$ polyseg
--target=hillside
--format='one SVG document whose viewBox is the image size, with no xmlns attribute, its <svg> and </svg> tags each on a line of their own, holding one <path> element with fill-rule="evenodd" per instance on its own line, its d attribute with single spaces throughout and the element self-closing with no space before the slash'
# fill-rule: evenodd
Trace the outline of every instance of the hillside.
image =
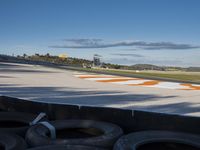
<svg viewBox="0 0 200 150">
<path fill-rule="evenodd" d="M 83 63 L 86 66 L 92 66 L 93 62 L 93 61 L 85 59 L 68 57 L 69 58 L 60 58 L 57 56 L 53 56 L 49 54 L 43 55 L 36 54 L 34 55 L 29 56 L 25 54 L 23 56 L 19 56 L 15 57 L 4 55 L 0 55 L 0 61 L 11 61 L 27 63 L 49 63 L 53 64 L 66 65 L 79 67 L 83 67 Z M 164 66 L 160 66 L 149 64 L 137 64 L 129 66 L 114 64 L 106 63 L 102 63 L 101 67 L 104 68 L 116 69 L 127 70 L 147 70 L 166 71 L 177 71 L 196 72 L 200 72 L 200 67 L 190 67 L 186 68 L 178 67 Z"/>
</svg>

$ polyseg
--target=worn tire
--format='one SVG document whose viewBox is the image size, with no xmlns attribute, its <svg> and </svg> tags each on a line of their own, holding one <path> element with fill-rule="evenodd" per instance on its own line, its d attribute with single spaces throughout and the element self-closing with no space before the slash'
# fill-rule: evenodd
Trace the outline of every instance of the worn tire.
<svg viewBox="0 0 200 150">
<path fill-rule="evenodd" d="M 26 132 L 30 125 L 28 124 L 31 122 L 37 117 L 37 115 L 28 113 L 16 112 L 0 112 L 0 132 L 6 132 L 13 133 L 17 134 L 21 136 L 24 136 Z"/>
<path fill-rule="evenodd" d="M 159 142 L 170 142 L 179 144 L 183 144 L 194 147 L 198 149 L 200 149 L 200 136 L 195 135 L 191 134 L 178 132 L 162 131 L 142 131 L 140 132 L 130 133 L 130 134 L 123 136 L 118 140 L 114 146 L 114 150 L 135 150 L 140 146 L 147 144 L 149 144 Z"/>
<path fill-rule="evenodd" d="M 108 149 L 93 147 L 88 146 L 74 145 L 48 145 L 50 146 L 45 146 L 39 147 L 28 149 L 26 150 L 108 150 Z"/>
<path fill-rule="evenodd" d="M 19 136 L 15 134 L 5 133 L 0 133 L 0 149 L 7 150 L 25 150 L 27 147 L 25 142 L 24 139 L 23 139 Z"/>
<path fill-rule="evenodd" d="M 90 128 L 94 128 L 104 132 L 100 135 L 94 136 L 95 137 L 91 137 L 81 138 L 83 137 L 77 138 L 78 137 L 72 138 L 67 137 L 62 138 L 58 138 L 54 140 L 51 140 L 47 135 L 49 132 L 48 128 L 40 124 L 31 127 L 27 132 L 26 136 L 26 140 L 29 145 L 33 147 L 35 146 L 52 145 L 62 144 L 63 145 L 79 145 L 103 147 L 112 147 L 113 145 L 116 141 L 123 133 L 122 129 L 116 125 L 109 123 L 87 120 L 57 120 L 59 121 L 55 121 L 49 122 L 55 127 L 56 131 L 62 130 L 66 130 L 70 131 L 73 129 L 81 129 L 79 128 L 86 130 Z M 69 135 L 67 132 L 65 135 Z"/>
</svg>

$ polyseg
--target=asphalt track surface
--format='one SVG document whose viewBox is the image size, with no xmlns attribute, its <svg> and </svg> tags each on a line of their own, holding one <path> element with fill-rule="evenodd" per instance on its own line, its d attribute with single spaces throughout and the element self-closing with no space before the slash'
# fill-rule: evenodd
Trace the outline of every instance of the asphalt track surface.
<svg viewBox="0 0 200 150">
<path fill-rule="evenodd" d="M 10 96 L 34 101 L 38 101 L 52 103 L 73 104 L 81 106 L 88 106 L 111 107 L 126 109 L 132 109 L 149 111 L 166 113 L 195 116 L 200 116 L 200 94 L 199 85 L 187 84 L 182 85 L 179 83 L 162 82 L 158 81 L 142 79 L 128 79 L 127 77 L 111 76 L 99 74 L 95 74 L 59 69 L 51 68 L 35 65 L 27 65 L 11 63 L 0 63 L 0 95 Z"/>
</svg>

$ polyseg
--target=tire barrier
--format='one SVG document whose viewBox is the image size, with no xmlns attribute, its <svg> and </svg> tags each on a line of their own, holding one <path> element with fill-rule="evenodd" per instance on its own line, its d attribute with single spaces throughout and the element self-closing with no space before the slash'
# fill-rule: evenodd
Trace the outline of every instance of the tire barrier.
<svg viewBox="0 0 200 150">
<path fill-rule="evenodd" d="M 130 134 L 123 136 L 118 140 L 114 146 L 114 150 L 155 150 L 159 149 L 166 150 L 199 150 L 200 148 L 200 136 L 195 135 L 191 134 L 178 132 L 162 131 L 142 131 L 140 132 L 130 133 Z"/>
<path fill-rule="evenodd" d="M 50 132 L 48 127 L 43 125 L 44 124 L 37 124 L 33 126 L 27 131 L 26 136 L 26 140 L 27 142 L 31 147 L 49 145 L 79 145 L 90 146 L 108 148 L 112 147 L 113 145 L 116 141 L 123 133 L 122 129 L 118 126 L 110 123 L 100 122 L 101 121 L 81 120 L 60 120 L 56 121 L 53 121 L 49 123 L 54 127 L 55 127 L 56 135 L 58 137 L 54 137 L 54 139 L 50 138 Z"/>
<path fill-rule="evenodd" d="M 5 133 L 0 133 L 0 150 L 24 150 L 28 147 L 27 146 L 25 142 L 24 139 L 19 136 L 15 134 Z"/>
<path fill-rule="evenodd" d="M 27 130 L 32 123 L 36 123 L 38 116 L 34 114 L 25 113 L 21 112 L 0 112 L 0 132 L 6 132 L 13 133 L 17 134 L 21 136 L 24 136 Z M 41 120 L 46 120 L 48 119 L 43 117 Z M 34 121 L 36 122 L 33 122 Z"/>
<path fill-rule="evenodd" d="M 28 149 L 26 150 L 109 150 L 107 149 L 95 147 L 86 146 L 76 145 L 51 145 L 47 146 L 39 147 Z"/>
</svg>

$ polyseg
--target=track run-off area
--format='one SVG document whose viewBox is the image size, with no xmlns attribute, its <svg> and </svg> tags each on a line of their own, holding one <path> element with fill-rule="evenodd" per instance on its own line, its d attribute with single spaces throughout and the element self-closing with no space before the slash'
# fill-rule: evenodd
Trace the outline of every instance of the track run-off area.
<svg viewBox="0 0 200 150">
<path fill-rule="evenodd" d="M 118 76 L 105 75 L 101 74 L 102 75 L 94 74 L 88 74 L 77 72 L 76 74 L 75 72 L 75 77 L 76 77 L 87 80 L 99 82 L 108 83 L 118 84 L 122 85 L 137 86 L 150 87 L 171 89 L 184 90 L 200 90 L 200 85 L 196 84 L 183 83 L 171 82 L 162 81 L 156 80 L 151 80 L 139 78 L 126 77 Z"/>
<path fill-rule="evenodd" d="M 2 95 L 20 98 L 28 100 L 49 103 L 69 104 L 73 105 L 86 106 L 108 107 L 126 109 L 140 110 L 165 113 L 195 116 L 200 116 L 200 85 L 196 84 L 192 84 L 172 82 L 136 78 L 132 78 L 119 76 L 79 72 L 66 69 L 60 69 L 47 67 L 36 65 L 32 65 L 12 63 L 6 63 L 0 62 L 0 95 Z"/>
</svg>

